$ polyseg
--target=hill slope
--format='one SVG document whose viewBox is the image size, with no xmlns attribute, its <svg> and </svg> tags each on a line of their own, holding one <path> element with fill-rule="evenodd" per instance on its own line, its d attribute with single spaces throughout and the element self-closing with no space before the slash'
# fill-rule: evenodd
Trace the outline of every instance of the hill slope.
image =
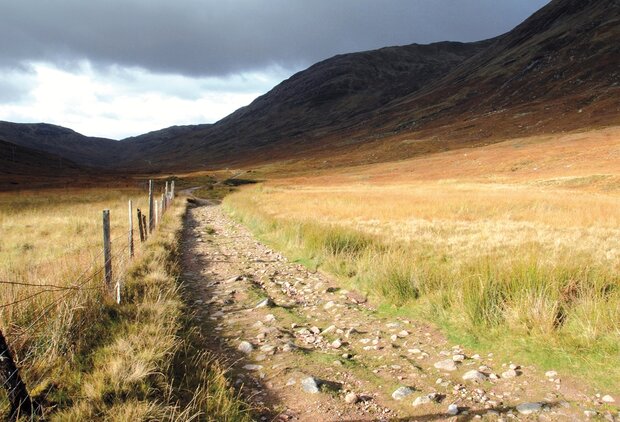
<svg viewBox="0 0 620 422">
<path fill-rule="evenodd" d="M 345 155 L 351 163 L 367 161 L 369 155 L 375 160 L 396 159 L 427 152 L 490 142 L 511 137 L 620 124 L 620 3 L 616 0 L 555 0 L 510 32 L 492 40 L 472 44 L 450 43 L 396 47 L 333 57 L 295 75 L 252 103 L 210 127 L 200 128 L 151 147 L 154 162 L 171 167 L 181 163 L 186 167 L 197 168 L 205 165 L 264 162 L 276 159 Z M 171 157 L 167 165 L 163 160 L 164 156 Z"/>
</svg>

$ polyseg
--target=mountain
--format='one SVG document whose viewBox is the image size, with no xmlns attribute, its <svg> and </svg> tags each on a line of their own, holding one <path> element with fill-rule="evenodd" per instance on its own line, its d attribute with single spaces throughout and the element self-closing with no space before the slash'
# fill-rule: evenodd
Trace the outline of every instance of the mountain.
<svg viewBox="0 0 620 422">
<path fill-rule="evenodd" d="M 0 121 L 0 139 L 29 149 L 52 154 L 85 166 L 93 166 L 106 167 L 123 156 L 125 152 L 124 146 L 113 140 L 102 138 L 87 137 L 67 128 L 44 123 L 30 124 L 23 124 Z"/>
<path fill-rule="evenodd" d="M 200 169 L 266 163 L 278 160 L 314 159 L 318 161 L 356 164 L 374 161 L 399 159 L 435 151 L 486 144 L 507 138 L 620 124 L 620 0 L 554 0 L 511 31 L 491 40 L 472 43 L 445 42 L 426 45 L 410 45 L 335 56 L 294 75 L 251 103 L 212 125 L 172 127 L 119 142 L 85 137 L 69 130 L 47 125 L 30 125 L 24 128 L 11 127 L 7 136 L 5 124 L 0 124 L 0 135 L 11 142 L 61 155 L 82 164 L 106 166 L 124 170 L 150 172 Z"/>
<path fill-rule="evenodd" d="M 386 48 L 374 51 L 336 56 L 315 65 L 293 76 L 250 104 L 212 126 L 195 130 L 152 148 L 153 159 L 164 166 L 163 155 L 172 169 L 178 162 L 190 168 L 212 165 L 231 165 L 310 156 L 346 156 L 349 162 L 397 159 L 417 154 L 471 145 L 478 145 L 513 137 L 620 124 L 620 2 L 616 0 L 554 0 L 510 32 L 491 40 L 471 44 L 445 43 Z"/>
<path fill-rule="evenodd" d="M 70 177 L 76 177 L 86 174 L 88 170 L 67 159 L 57 155 L 28 148 L 8 142 L 0 138 L 0 190 L 24 188 L 30 188 L 35 185 L 39 186 L 47 184 L 54 185 L 60 180 Z"/>
</svg>

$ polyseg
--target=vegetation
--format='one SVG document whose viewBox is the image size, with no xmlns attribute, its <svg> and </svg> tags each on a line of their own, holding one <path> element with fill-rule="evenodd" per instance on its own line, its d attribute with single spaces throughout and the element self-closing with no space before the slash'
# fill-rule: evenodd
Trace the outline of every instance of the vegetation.
<svg viewBox="0 0 620 422">
<path fill-rule="evenodd" d="M 165 216 L 158 230 L 141 249 L 133 262 L 128 262 L 126 249 L 127 199 L 132 197 L 136 205 L 144 207 L 144 192 L 95 189 L 63 192 L 56 191 L 6 194 L 1 197 L 0 227 L 3 234 L 1 279 L 29 285 L 2 284 L 3 304 L 1 326 L 15 353 L 24 379 L 35 399 L 42 404 L 47 418 L 54 420 L 154 420 L 249 420 L 247 409 L 228 384 L 224 369 L 216 358 L 196 348 L 196 339 L 178 290 L 178 261 L 180 232 L 185 208 L 184 200 L 178 200 Z M 121 306 L 116 304 L 110 294 L 101 289 L 100 259 L 101 213 L 102 208 L 111 208 L 115 280 L 123 283 Z M 8 406 L 4 392 L 0 390 L 0 412 L 6 412 Z"/>
<path fill-rule="evenodd" d="M 380 185 L 288 186 L 280 181 L 278 186 L 247 189 L 226 198 L 223 204 L 233 216 L 247 225 L 264 240 L 285 252 L 293 259 L 319 267 L 336 275 L 356 288 L 370 293 L 378 303 L 390 304 L 405 313 L 424 317 L 443 326 L 449 336 L 462 343 L 478 344 L 551 369 L 563 369 L 588 380 L 595 385 L 619 388 L 620 372 L 616 364 L 620 355 L 620 247 L 616 229 L 620 216 L 616 197 L 576 191 L 569 197 L 561 192 L 543 191 L 525 186 L 430 181 L 406 186 Z M 394 312 L 392 306 L 381 306 L 382 312 Z"/>
</svg>

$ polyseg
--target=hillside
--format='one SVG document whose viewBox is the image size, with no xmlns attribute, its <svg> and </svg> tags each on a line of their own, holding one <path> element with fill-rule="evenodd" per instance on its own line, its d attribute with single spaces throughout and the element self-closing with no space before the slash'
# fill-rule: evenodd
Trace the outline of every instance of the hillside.
<svg viewBox="0 0 620 422">
<path fill-rule="evenodd" d="M 80 134 L 70 129 L 55 125 L 43 123 L 22 124 L 0 121 L 0 138 L 13 144 L 27 148 L 53 154 L 86 166 L 108 166 L 123 155 L 125 150 L 124 146 L 110 139 L 89 137 Z"/>
<path fill-rule="evenodd" d="M 209 164 L 252 164 L 282 159 L 320 157 L 349 164 L 389 160 L 468 145 L 475 146 L 514 137 L 620 124 L 620 4 L 614 0 L 591 1 L 555 0 L 508 33 L 489 41 L 471 44 L 441 43 L 425 46 L 392 47 L 375 51 L 338 56 L 317 64 L 285 81 L 263 96 L 214 125 L 168 141 L 153 148 L 154 160 L 173 150 L 172 161 L 194 169 Z"/>
<path fill-rule="evenodd" d="M 0 123 L 0 136 L 16 144 L 55 153 L 84 165 L 104 166 L 118 170 L 143 172 L 186 171 L 263 164 L 279 161 L 313 160 L 321 165 L 348 165 L 393 160 L 467 146 L 479 146 L 515 137 L 620 125 L 620 3 L 616 0 L 554 0 L 509 33 L 490 40 L 474 43 L 445 42 L 427 45 L 411 45 L 336 56 L 316 64 L 283 82 L 264 95 L 215 124 L 172 127 L 118 142 L 82 136 L 70 130 L 49 125 L 20 125 Z"/>
</svg>

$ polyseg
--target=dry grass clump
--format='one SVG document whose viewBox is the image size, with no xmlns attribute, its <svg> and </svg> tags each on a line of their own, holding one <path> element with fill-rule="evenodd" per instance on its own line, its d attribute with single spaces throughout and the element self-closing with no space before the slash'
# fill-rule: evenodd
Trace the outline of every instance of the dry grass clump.
<svg viewBox="0 0 620 422">
<path fill-rule="evenodd" d="M 620 233 L 616 223 L 620 221 L 620 200 L 617 196 L 580 192 L 570 196 L 560 191 L 540 191 L 530 186 L 503 186 L 443 181 L 403 186 L 260 187 L 245 190 L 228 197 L 224 202 L 229 212 L 269 242 L 303 262 L 310 263 L 340 276 L 383 301 L 402 306 L 477 339 L 525 339 L 536 350 L 553 345 L 558 351 L 552 364 L 566 366 L 595 382 L 599 379 L 616 385 L 620 375 L 617 366 L 609 364 L 620 357 Z"/>
</svg>

